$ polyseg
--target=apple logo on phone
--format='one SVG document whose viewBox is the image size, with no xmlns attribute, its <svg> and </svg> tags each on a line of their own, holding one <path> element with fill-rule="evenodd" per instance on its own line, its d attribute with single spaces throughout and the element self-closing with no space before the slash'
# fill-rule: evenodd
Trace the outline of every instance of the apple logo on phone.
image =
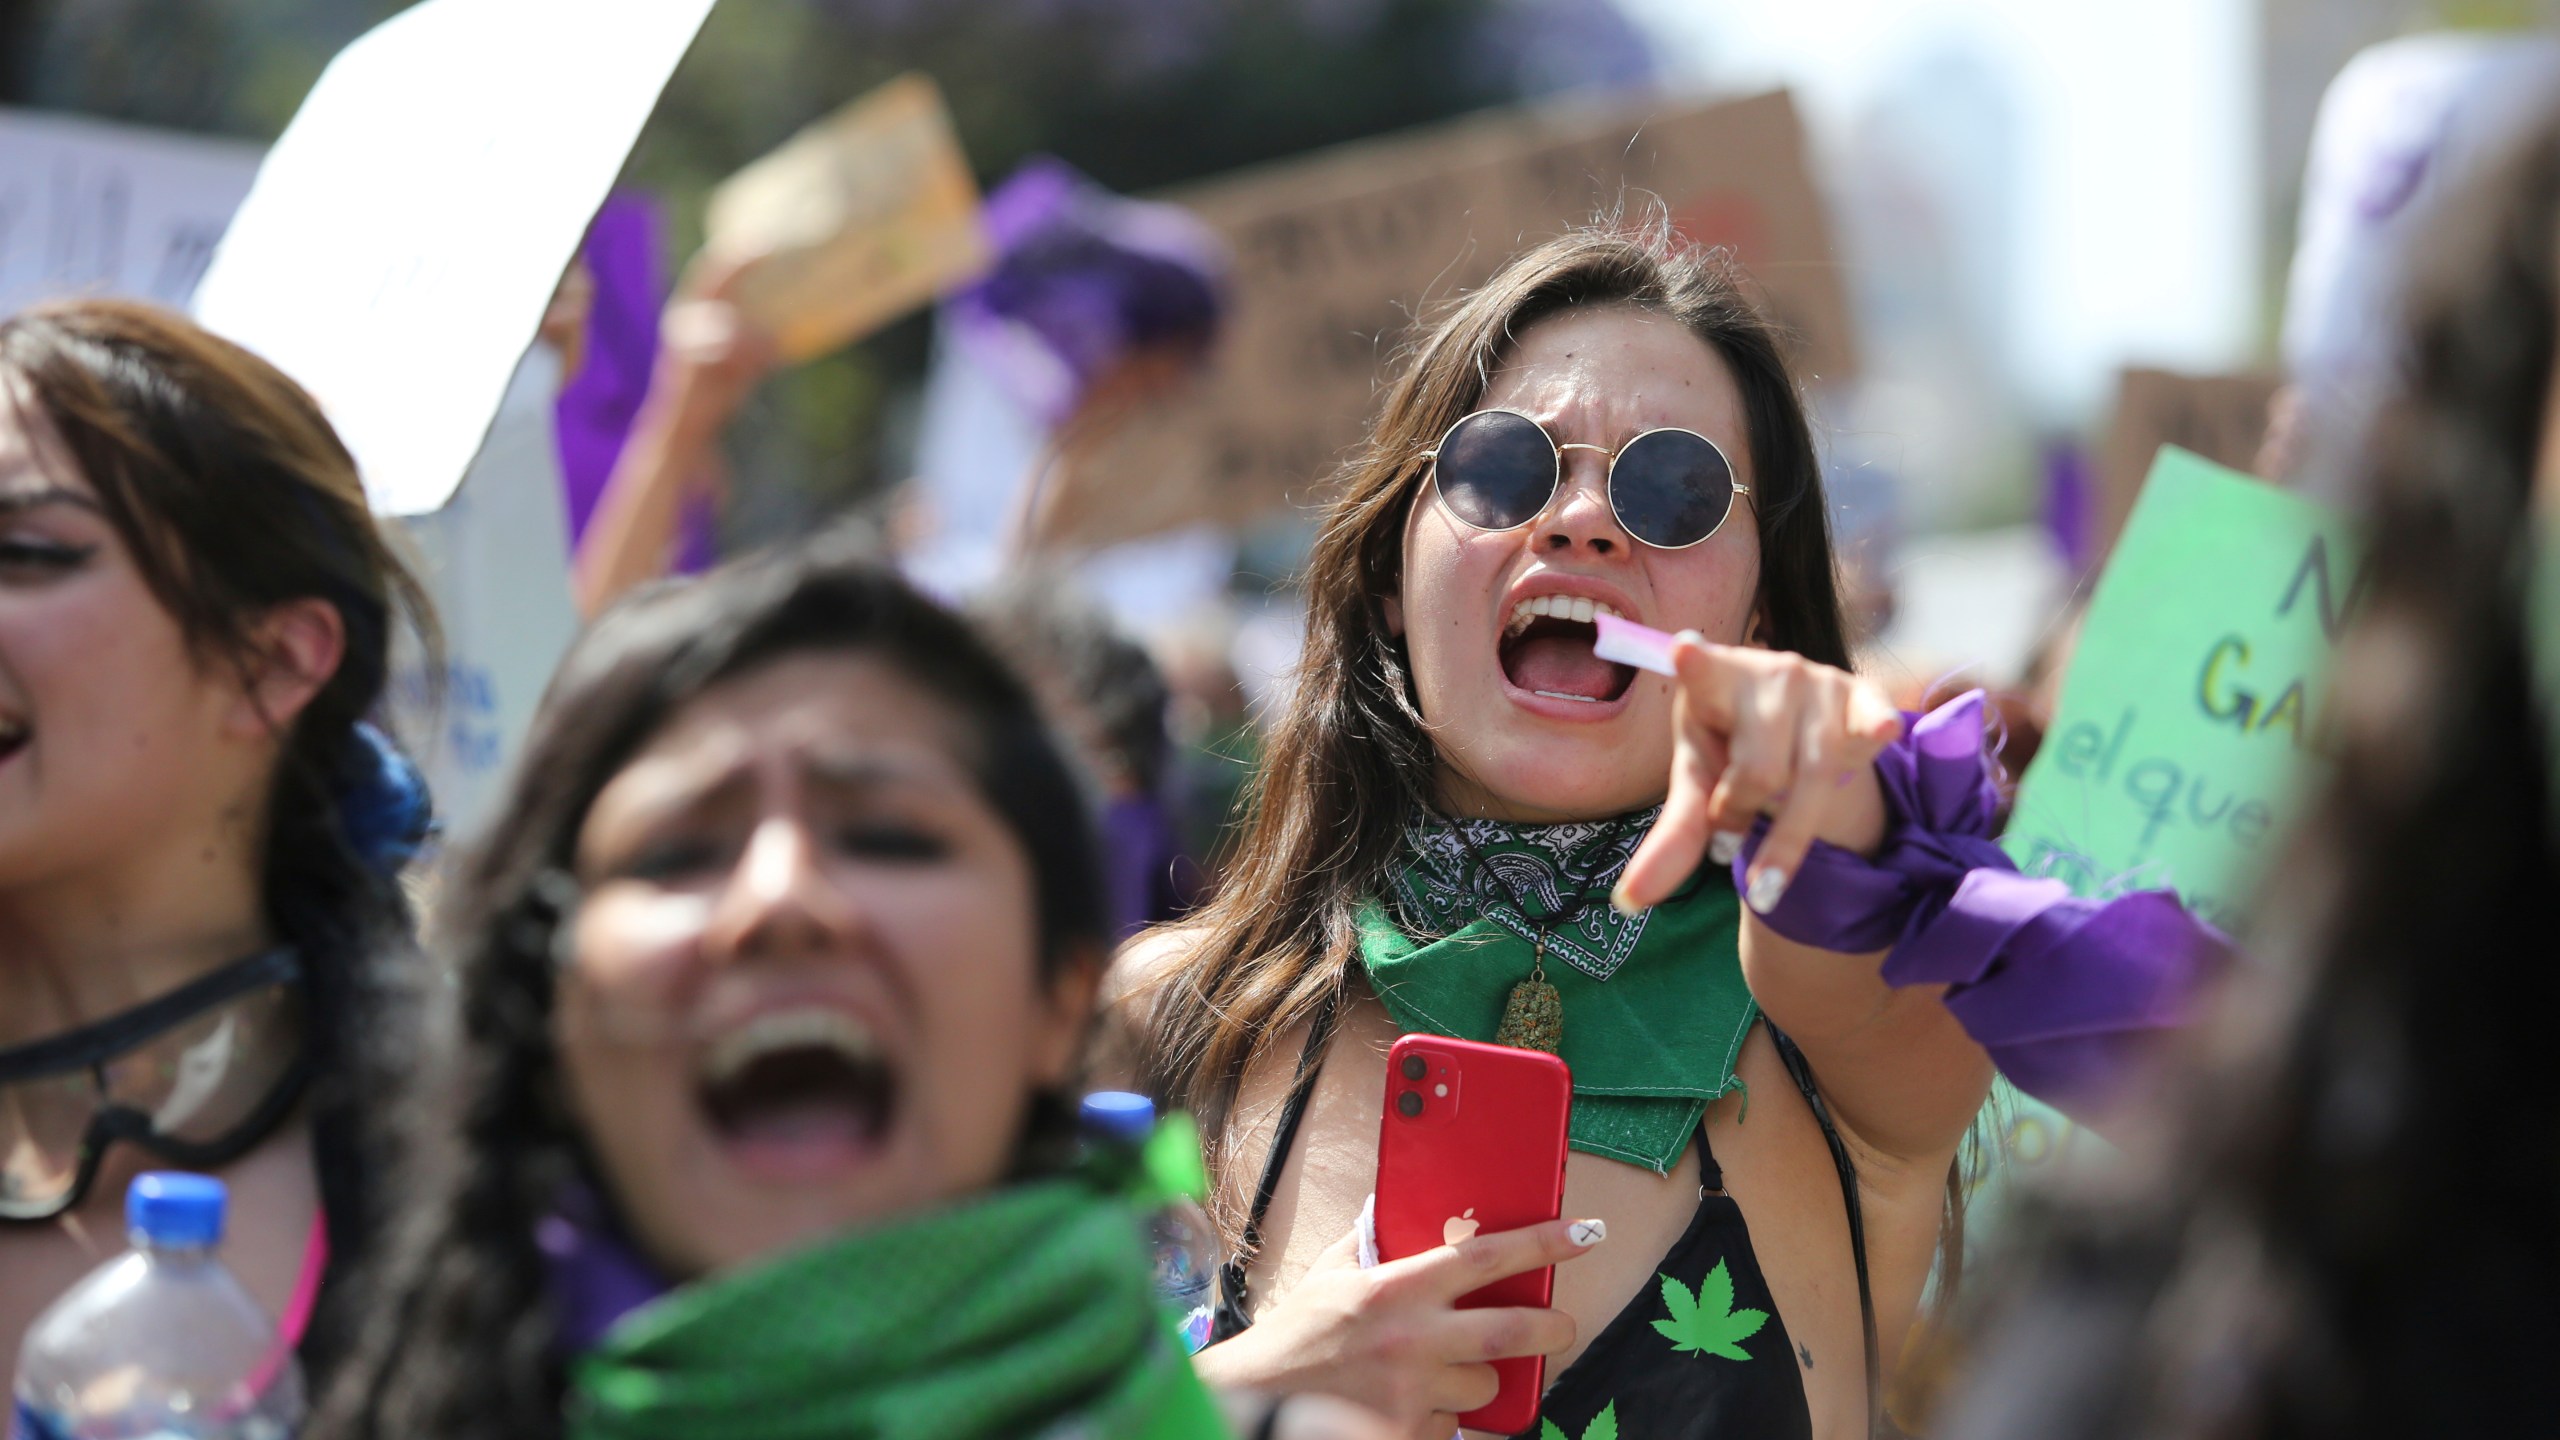
<svg viewBox="0 0 2560 1440">
<path fill-rule="evenodd" d="M 1469 1207 L 1459 1216 L 1448 1218 L 1444 1223 L 1443 1233 L 1445 1245 L 1455 1245 L 1472 1238 L 1479 1232 L 1480 1224 L 1474 1217 L 1474 1207 Z"/>
</svg>

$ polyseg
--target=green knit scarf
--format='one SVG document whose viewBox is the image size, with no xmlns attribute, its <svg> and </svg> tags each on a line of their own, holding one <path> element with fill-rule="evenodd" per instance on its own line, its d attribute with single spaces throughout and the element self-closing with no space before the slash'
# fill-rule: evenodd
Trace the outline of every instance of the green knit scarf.
<svg viewBox="0 0 2560 1440">
<path fill-rule="evenodd" d="M 568 1415 L 571 1440 L 1018 1440 L 1022 1437 L 1134 1437 L 1138 1440 L 1222 1440 L 1230 1434 L 1153 1295 L 1137 1205 L 1080 1177 L 1021 1184 L 909 1221 L 846 1235 L 792 1255 L 683 1287 L 629 1315 L 572 1366 Z"/>
</svg>

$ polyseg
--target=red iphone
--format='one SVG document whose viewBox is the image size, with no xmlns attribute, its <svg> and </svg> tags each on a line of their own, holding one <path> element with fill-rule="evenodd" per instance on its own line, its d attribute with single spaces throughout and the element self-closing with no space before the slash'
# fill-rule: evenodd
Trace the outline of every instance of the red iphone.
<svg viewBox="0 0 2560 1440">
<path fill-rule="evenodd" d="M 1404 1258 L 1482 1232 L 1500 1232 L 1560 1218 L 1572 1080 L 1563 1060 L 1543 1052 L 1409 1033 L 1390 1048 L 1377 1171 L 1375 1217 L 1379 1254 L 1384 1261 Z M 1466 1428 L 1512 1434 L 1535 1424 L 1543 1389 L 1543 1356 L 1495 1361 L 1501 1387 L 1494 1402 L 1458 1418 Z M 1554 1270 L 1550 1267 L 1499 1280 L 1459 1299 L 1459 1308 L 1546 1307 L 1551 1303 Z"/>
</svg>

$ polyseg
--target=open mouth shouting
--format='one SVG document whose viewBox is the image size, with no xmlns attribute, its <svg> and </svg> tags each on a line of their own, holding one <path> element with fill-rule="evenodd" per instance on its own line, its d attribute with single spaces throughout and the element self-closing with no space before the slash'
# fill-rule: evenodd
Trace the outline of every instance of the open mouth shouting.
<svg viewBox="0 0 2560 1440">
<path fill-rule="evenodd" d="M 861 1164 L 880 1153 L 894 1124 L 900 1098 L 898 1076 L 870 1024 L 848 1011 L 831 1005 L 801 1004 L 755 1014 L 702 1047 L 695 1074 L 695 1100 L 704 1121 L 728 1158 L 748 1173 L 773 1180 L 818 1179 Z"/>
<path fill-rule="evenodd" d="M 1637 619 L 1624 608 L 1593 596 L 1549 592 L 1513 600 L 1497 644 L 1498 662 L 1507 684 L 1515 691 L 1555 705 L 1534 705 L 1529 708 L 1567 718 L 1585 718 L 1575 710 L 1587 709 L 1588 719 L 1616 711 L 1637 675 L 1634 668 L 1597 657 L 1595 617 L 1608 614 Z"/>
</svg>

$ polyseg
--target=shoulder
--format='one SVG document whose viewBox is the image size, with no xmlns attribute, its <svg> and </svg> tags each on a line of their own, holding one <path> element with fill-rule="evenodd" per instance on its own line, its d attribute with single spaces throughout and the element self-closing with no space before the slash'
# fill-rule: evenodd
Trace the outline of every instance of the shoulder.
<svg viewBox="0 0 2560 1440">
<path fill-rule="evenodd" d="M 1151 927 L 1126 941 L 1113 956 L 1104 980 L 1103 1002 L 1116 1010 L 1134 1003 L 1144 1007 L 1182 968 L 1185 962 L 1195 953 L 1207 934 L 1204 927 L 1196 924 L 1175 923 Z"/>
<path fill-rule="evenodd" d="M 1165 993 L 1199 945 L 1203 932 L 1195 925 L 1160 925 L 1131 938 L 1114 955 L 1104 975 L 1098 1002 L 1098 1032 L 1089 1059 L 1090 1079 L 1132 1087 L 1138 1084 Z"/>
</svg>

